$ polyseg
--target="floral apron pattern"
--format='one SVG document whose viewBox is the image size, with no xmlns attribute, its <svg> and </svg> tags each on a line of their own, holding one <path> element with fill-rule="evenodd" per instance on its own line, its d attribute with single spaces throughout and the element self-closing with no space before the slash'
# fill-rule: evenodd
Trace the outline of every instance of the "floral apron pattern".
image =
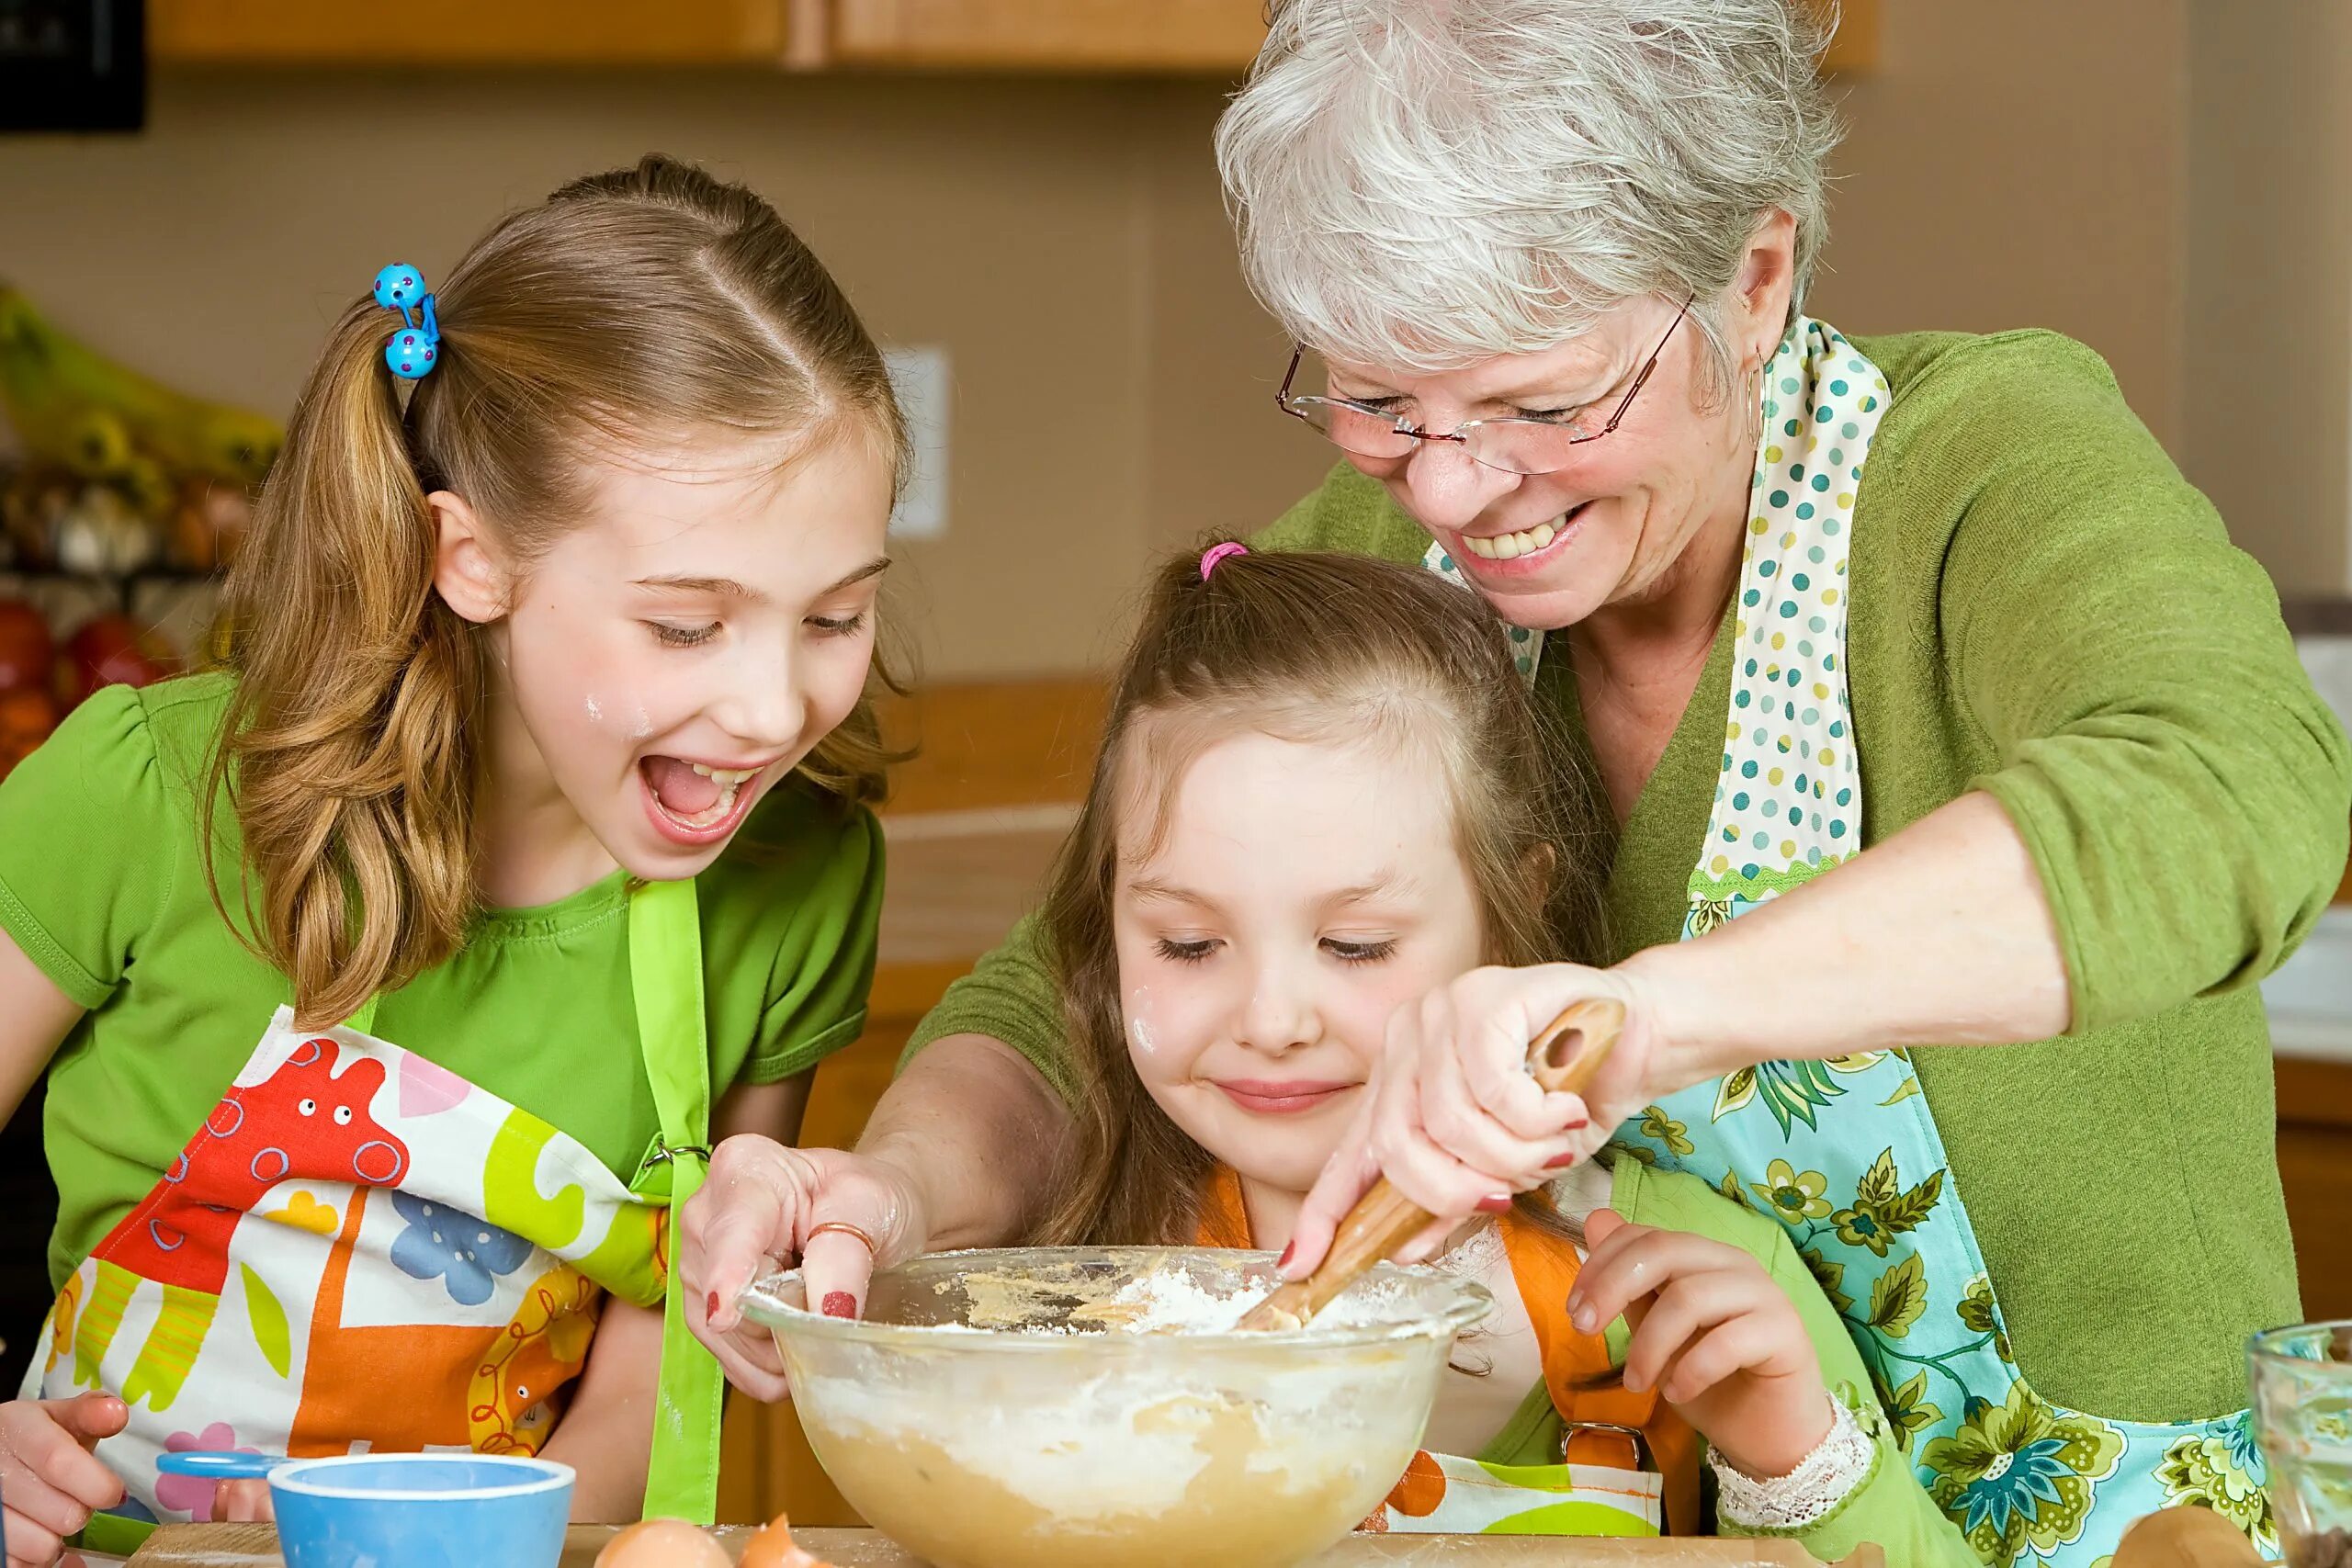
<svg viewBox="0 0 2352 1568">
<path fill-rule="evenodd" d="M 218 1483 L 157 1473 L 163 1453 L 218 1448 L 298 1457 L 379 1450 L 536 1453 L 585 1363 L 605 1293 L 648 1307 L 665 1297 L 668 1204 L 708 1125 L 707 1058 L 702 1024 L 698 923 L 691 882 L 649 885 L 630 897 L 632 984 L 663 1130 L 632 1190 L 576 1139 L 412 1051 L 368 1034 L 373 1003 L 344 1027 L 302 1032 L 281 1007 L 243 1068 L 160 1181 L 67 1279 L 49 1316 L 23 1394 L 51 1399 L 109 1389 L 130 1406 L 130 1426 L 96 1450 L 125 1482 L 130 1500 L 84 1532 L 91 1552 L 128 1551 L 154 1522 L 210 1517 Z M 656 1444 L 656 1478 L 675 1512 L 716 1490 L 717 1363 L 676 1344 L 674 1325 L 664 1337 L 662 1413 L 673 1436 Z"/>
<path fill-rule="evenodd" d="M 1618 1145 L 1635 1158 L 1693 1173 L 1785 1226 L 1860 1348 L 1882 1404 L 1925 1485 L 1991 1568 L 2042 1563 L 2093 1568 L 2133 1519 L 2162 1506 L 2190 1501 L 2216 1507 L 2265 1549 L 2274 1545 L 2268 1502 L 2245 1413 L 2176 1426 L 2115 1421 L 2059 1406 L 2038 1396 L 2016 1369 L 1996 1292 L 1907 1051 L 1893 1050 L 1824 1061 L 1767 1062 L 1668 1097 L 1619 1133 Z M 1847 553 L 1864 457 L 1890 396 L 1883 374 L 1829 326 L 1800 316 L 1768 368 L 1735 629 L 1733 691 L 1717 789 L 1704 844 L 1690 877 L 1683 939 L 1696 938 L 1842 862 L 1860 847 L 1861 802 L 1845 670 Z"/>
</svg>

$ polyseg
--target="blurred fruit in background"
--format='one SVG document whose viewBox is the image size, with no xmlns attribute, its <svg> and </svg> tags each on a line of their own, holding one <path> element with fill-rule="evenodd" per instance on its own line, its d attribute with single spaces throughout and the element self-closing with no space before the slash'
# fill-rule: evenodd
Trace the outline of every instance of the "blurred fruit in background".
<svg viewBox="0 0 2352 1568">
<path fill-rule="evenodd" d="M 101 356 L 45 321 L 20 292 L 0 285 L 0 401 L 21 440 L 30 467 L 62 466 L 87 478 L 109 478 L 134 452 L 145 454 L 172 474 L 253 487 L 262 480 L 283 442 L 281 428 L 263 415 L 189 398 Z"/>
<path fill-rule="evenodd" d="M 0 777 L 5 777 L 14 765 L 31 753 L 54 728 L 62 716 L 55 700 L 48 692 L 35 687 L 28 687 L 0 692 Z"/>
<path fill-rule="evenodd" d="M 0 584 L 0 777 L 51 731 L 66 713 L 103 684 L 146 685 L 178 671 L 182 659 L 147 623 L 114 609 L 89 615 L 90 602 L 153 610 L 153 597 L 135 591 L 156 577 L 190 579 L 160 590 L 178 604 L 232 560 L 250 526 L 252 501 L 283 443 L 282 429 L 262 415 L 187 396 L 96 353 L 51 323 L 20 292 L 0 283 L 0 416 L 15 437 L 16 468 L 0 467 L 0 571 L 28 580 L 28 594 L 14 597 Z"/>
<path fill-rule="evenodd" d="M 250 502 L 283 444 L 282 429 L 263 415 L 188 397 L 96 353 L 47 321 L 20 292 L 0 284 L 0 406 L 21 450 L 21 467 L 0 491 L 0 564 L 89 575 L 122 575 L 166 565 L 186 572 L 210 572 L 227 562 L 249 519 Z"/>
<path fill-rule="evenodd" d="M 0 600 L 0 693 L 32 687 L 46 690 L 51 682 L 56 649 L 46 620 L 37 607 L 21 599 Z"/>
<path fill-rule="evenodd" d="M 85 622 L 67 642 L 57 666 L 57 694 L 67 709 L 76 705 L 103 685 L 120 683 L 141 688 L 176 673 L 178 660 L 171 649 L 153 634 L 143 630 L 127 615 L 105 613 Z"/>
</svg>

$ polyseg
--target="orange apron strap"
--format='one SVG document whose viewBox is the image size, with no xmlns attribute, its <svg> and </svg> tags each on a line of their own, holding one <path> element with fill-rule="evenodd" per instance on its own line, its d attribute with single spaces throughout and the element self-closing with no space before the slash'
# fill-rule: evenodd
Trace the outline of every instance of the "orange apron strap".
<svg viewBox="0 0 2352 1568">
<path fill-rule="evenodd" d="M 1203 1188 L 1195 1246 L 1249 1250 L 1254 1244 L 1238 1176 L 1228 1165 L 1218 1164 Z"/>
<path fill-rule="evenodd" d="M 1539 1345 L 1547 1392 L 1566 1429 L 1566 1462 L 1629 1465 L 1624 1440 L 1616 1433 L 1581 1428 L 1615 1427 L 1640 1432 L 1663 1479 L 1667 1530 L 1669 1535 L 1701 1534 L 1698 1437 L 1654 1392 L 1634 1394 L 1616 1380 L 1603 1337 L 1577 1332 L 1567 1320 L 1565 1303 L 1578 1275 L 1581 1261 L 1574 1244 L 1513 1213 L 1503 1215 L 1499 1224 L 1511 1269 Z"/>
</svg>

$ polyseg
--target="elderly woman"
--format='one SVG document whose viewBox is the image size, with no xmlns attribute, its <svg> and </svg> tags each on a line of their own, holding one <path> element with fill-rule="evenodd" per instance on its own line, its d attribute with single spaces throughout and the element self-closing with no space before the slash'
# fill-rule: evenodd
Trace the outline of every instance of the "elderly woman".
<svg viewBox="0 0 2352 1568">
<path fill-rule="evenodd" d="M 1824 238 L 1824 161 L 1833 141 L 1804 20 L 1774 0 L 1292 0 L 1216 137 L 1252 285 L 1301 344 L 1275 412 L 1340 448 L 1330 478 L 1261 536 L 1261 547 L 1344 548 L 1420 561 L 1484 597 L 1511 629 L 1524 675 L 1571 721 L 1618 833 L 1607 896 L 1616 966 L 1480 972 L 1399 1013 L 1351 1143 L 1311 1199 L 1290 1271 L 1311 1267 L 1346 1207 L 1381 1170 L 1430 1211 L 1455 1216 L 1597 1145 L 1695 1172 L 1785 1224 L 1848 1324 L 1924 1479 L 1986 1562 L 2098 1560 L 2135 1516 L 2171 1502 L 2206 1503 L 2260 1537 L 2269 1519 L 2245 1422 L 2240 1341 L 2299 1310 L 2273 1150 L 2272 1075 L 2258 981 L 2298 942 L 2344 868 L 2351 773 L 2344 734 L 2302 678 L 2268 582 L 2134 417 L 2095 354 L 2046 332 L 1847 338 L 1803 308 Z M 918 1248 L 1008 1240 L 1049 1184 L 1063 1130 L 1060 1024 L 1044 961 L 1025 926 L 935 1010 L 851 1165 L 765 1145 L 729 1145 L 686 1227 L 686 1275 L 717 1313 L 759 1259 L 800 1250 L 854 1293 L 869 1259 L 843 1222 L 890 1260 Z M 1633 1025 L 1584 1105 L 1548 1102 L 1518 1067 L 1530 1035 L 1571 1000 L 1621 998 Z M 773 1352 L 711 1330 L 740 1382 L 775 1393 Z"/>
</svg>

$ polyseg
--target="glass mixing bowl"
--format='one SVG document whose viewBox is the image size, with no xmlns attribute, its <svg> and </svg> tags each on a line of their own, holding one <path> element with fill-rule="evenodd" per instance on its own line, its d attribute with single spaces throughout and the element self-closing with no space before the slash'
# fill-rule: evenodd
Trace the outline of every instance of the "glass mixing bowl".
<svg viewBox="0 0 2352 1568">
<path fill-rule="evenodd" d="M 1321 1552 L 1365 1518 L 1403 1472 L 1419 1442 L 1454 1337 L 1492 1310 L 1490 1295 L 1474 1282 L 1382 1264 L 1304 1330 L 1242 1334 L 1221 1328 L 1276 1281 L 1271 1255 L 1198 1248 L 1007 1248 L 933 1255 L 876 1274 L 863 1321 L 811 1313 L 797 1270 L 762 1279 L 742 1298 L 745 1315 L 773 1331 L 791 1380 L 794 1403 L 815 1455 L 843 1495 L 874 1527 L 941 1568 L 1289 1568 Z"/>
</svg>

